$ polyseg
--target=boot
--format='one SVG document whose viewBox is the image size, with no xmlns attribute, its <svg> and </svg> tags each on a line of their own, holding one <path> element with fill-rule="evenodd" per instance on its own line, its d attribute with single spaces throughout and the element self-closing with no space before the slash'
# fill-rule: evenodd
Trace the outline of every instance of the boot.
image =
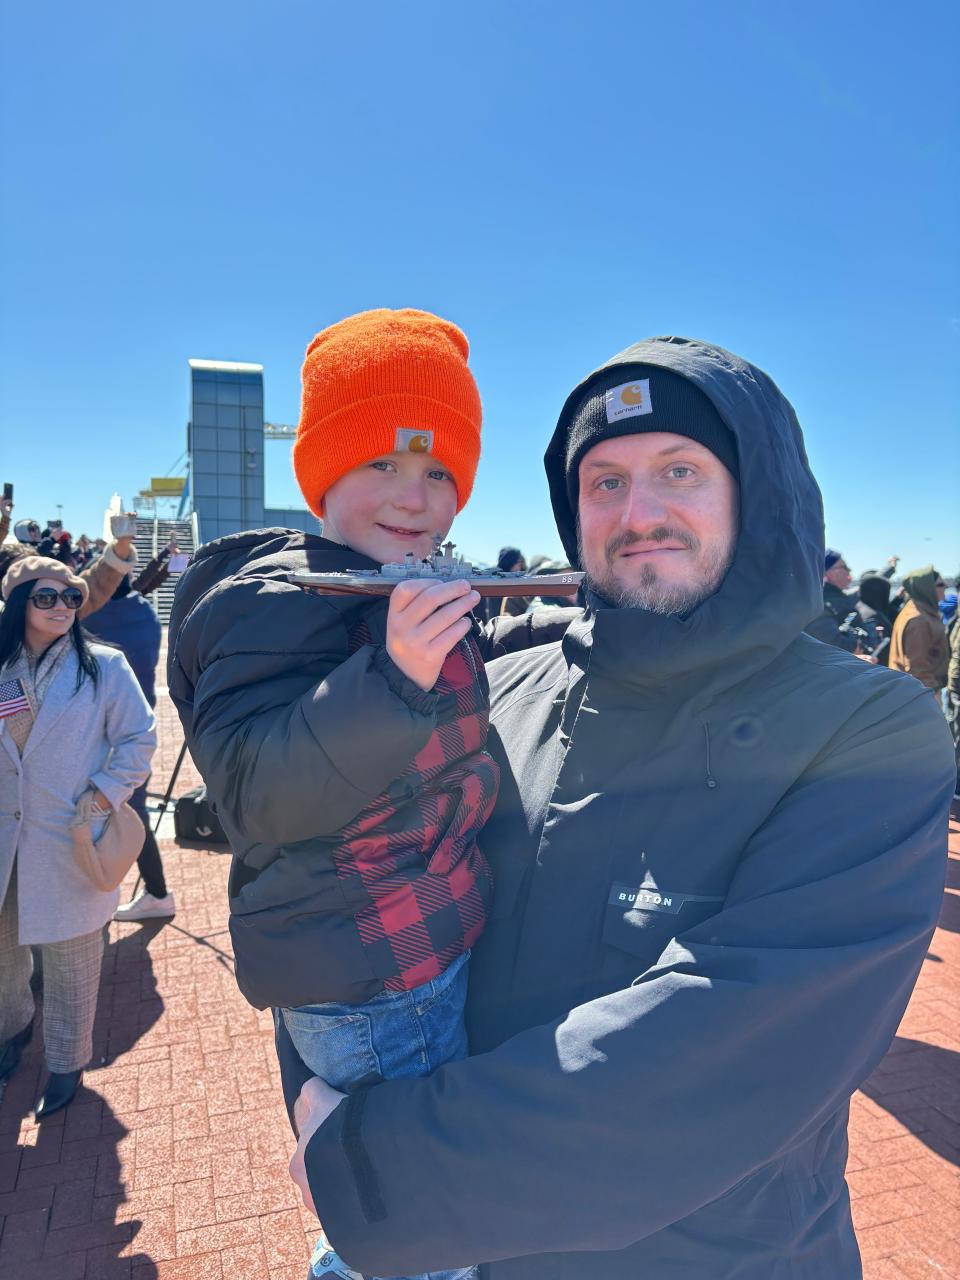
<svg viewBox="0 0 960 1280">
<path fill-rule="evenodd" d="M 44 1092 L 35 1109 L 35 1119 L 39 1121 L 44 1119 L 67 1106 L 73 1100 L 82 1078 L 82 1069 L 65 1073 L 50 1072 Z"/>
<path fill-rule="evenodd" d="M 15 1071 L 19 1064 L 23 1050 L 32 1038 L 34 1025 L 33 1020 L 17 1034 L 6 1041 L 0 1047 L 0 1082 L 7 1080 Z"/>
</svg>

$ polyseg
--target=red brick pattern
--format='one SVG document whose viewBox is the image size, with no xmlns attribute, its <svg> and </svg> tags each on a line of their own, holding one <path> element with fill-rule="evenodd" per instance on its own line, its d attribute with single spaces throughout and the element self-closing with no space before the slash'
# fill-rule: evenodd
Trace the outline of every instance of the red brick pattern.
<svg viewBox="0 0 960 1280">
<path fill-rule="evenodd" d="M 110 927 L 96 1026 L 94 1062 L 73 1105 L 40 1127 L 32 1123 L 32 1108 L 43 1074 L 38 1035 L 0 1101 L 0 1280 L 56 1275 L 57 1280 L 304 1280 L 317 1223 L 302 1207 L 286 1167 L 293 1146 L 273 1057 L 271 1016 L 253 1011 L 236 991 L 226 916 L 227 856 L 160 845 L 179 911 L 174 921 Z M 849 1179 L 866 1280 L 960 1279 L 960 814 L 956 810 L 943 917 L 897 1040 L 852 1107 Z M 159 790 L 174 765 L 181 738 L 170 702 L 161 696 L 161 740 L 153 786 Z M 180 792 L 197 781 L 188 763 L 177 786 Z"/>
<path fill-rule="evenodd" d="M 864 1280 L 885 1280 L 960 1277 L 960 806 L 956 802 L 951 820 L 946 892 L 940 923 L 896 1039 L 887 1056 L 853 1100 L 848 1175 L 855 1225 L 864 1261 Z"/>
</svg>

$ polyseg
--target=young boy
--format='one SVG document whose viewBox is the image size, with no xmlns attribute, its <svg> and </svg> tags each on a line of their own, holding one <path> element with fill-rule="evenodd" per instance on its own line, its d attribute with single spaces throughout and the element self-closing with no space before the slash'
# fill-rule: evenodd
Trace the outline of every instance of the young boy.
<svg viewBox="0 0 960 1280">
<path fill-rule="evenodd" d="M 201 550 L 178 588 L 171 625 L 170 686 L 190 747 L 235 852 L 230 884 L 231 926 L 239 986 L 253 1006 L 274 1006 L 278 1035 L 288 1035 L 309 1070 L 345 1092 L 389 1078 L 426 1074 L 467 1052 L 463 1018 L 469 952 L 484 926 L 493 888 L 490 871 L 475 841 L 498 795 L 498 768 L 485 750 L 489 692 L 482 662 L 491 645 L 468 616 L 480 597 L 463 581 L 401 583 L 388 598 L 307 595 L 289 582 L 291 572 L 348 570 L 427 555 L 469 497 L 480 454 L 481 405 L 459 328 L 426 312 L 377 310 L 352 317 L 319 333 L 307 349 L 294 469 L 309 507 L 323 519 L 323 538 L 274 529 L 224 538 Z M 570 619 L 552 609 L 548 628 L 513 619 L 510 649 L 559 638 Z M 313 1260 L 313 1275 L 356 1276 L 322 1237 Z M 467 1280 L 476 1270 L 465 1267 L 432 1273 L 433 1280 Z"/>
</svg>

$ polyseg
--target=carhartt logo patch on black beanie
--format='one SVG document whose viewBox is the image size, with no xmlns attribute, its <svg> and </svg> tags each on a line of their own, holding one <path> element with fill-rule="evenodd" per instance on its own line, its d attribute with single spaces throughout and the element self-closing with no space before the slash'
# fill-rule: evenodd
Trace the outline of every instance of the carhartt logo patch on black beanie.
<svg viewBox="0 0 960 1280">
<path fill-rule="evenodd" d="M 578 510 L 579 464 L 586 452 L 605 439 L 650 432 L 667 432 L 691 438 L 715 454 L 736 480 L 740 480 L 736 442 L 709 398 L 691 382 L 676 373 L 654 366 L 638 364 L 616 366 L 592 383 L 571 417 L 567 440 L 565 469 L 568 496 L 573 511 Z"/>
</svg>

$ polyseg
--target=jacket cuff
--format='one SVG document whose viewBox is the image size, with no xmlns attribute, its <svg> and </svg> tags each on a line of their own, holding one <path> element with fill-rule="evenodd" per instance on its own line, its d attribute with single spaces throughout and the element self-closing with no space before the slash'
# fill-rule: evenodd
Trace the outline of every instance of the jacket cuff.
<svg viewBox="0 0 960 1280">
<path fill-rule="evenodd" d="M 122 559 L 114 549 L 115 543 L 106 547 L 102 554 L 104 561 L 108 566 L 121 574 L 125 574 L 137 567 L 139 559 L 136 547 L 131 545 L 132 557 L 128 560 Z"/>
<path fill-rule="evenodd" d="M 362 1224 L 383 1221 L 386 1216 L 377 1179 L 359 1133 L 366 1091 L 360 1090 L 338 1105 L 309 1141 L 304 1154 L 305 1171 L 313 1202 L 322 1218 L 325 1233 L 341 1257 L 350 1265 L 354 1265 L 343 1247 L 347 1240 L 363 1232 Z"/>
<path fill-rule="evenodd" d="M 98 772 L 90 777 L 90 784 L 102 793 L 110 803 L 111 807 L 115 810 L 132 795 L 132 789 L 126 787 L 119 783 L 110 775 L 104 772 Z"/>
<path fill-rule="evenodd" d="M 391 691 L 403 700 L 406 705 L 420 714 L 429 715 L 436 711 L 439 696 L 433 691 L 425 691 L 407 676 L 396 664 L 383 646 L 376 646 L 371 663 L 372 668 L 382 675 Z"/>
</svg>

